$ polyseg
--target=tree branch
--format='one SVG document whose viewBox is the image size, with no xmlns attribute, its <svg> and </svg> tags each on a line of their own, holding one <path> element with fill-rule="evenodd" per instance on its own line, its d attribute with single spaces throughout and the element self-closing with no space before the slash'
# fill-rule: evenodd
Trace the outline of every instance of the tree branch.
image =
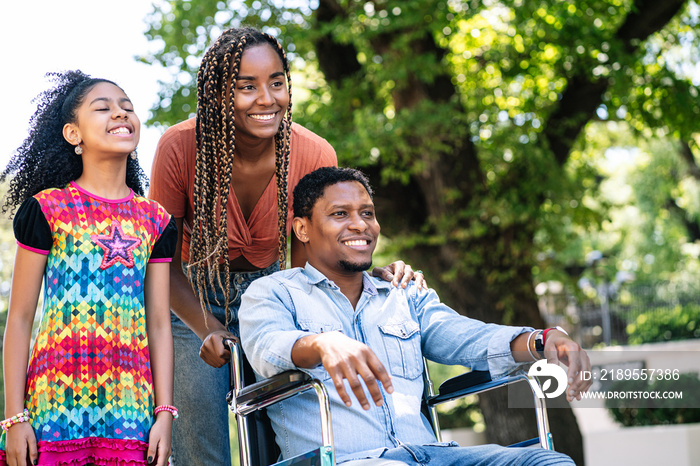
<svg viewBox="0 0 700 466">
<path fill-rule="evenodd" d="M 678 205 L 674 199 L 670 198 L 666 202 L 665 207 L 671 212 L 681 221 L 689 236 L 688 241 L 690 243 L 700 240 L 700 224 L 697 219 L 689 218 L 688 212 L 683 208 Z"/>
<path fill-rule="evenodd" d="M 327 80 L 334 85 L 338 86 L 343 79 L 354 75 L 361 70 L 361 65 L 357 59 L 357 51 L 353 44 L 342 44 L 335 41 L 331 34 L 326 34 L 318 39 L 315 43 L 315 47 L 320 68 Z M 342 6 L 335 0 L 320 0 L 318 9 L 315 11 L 316 24 L 333 23 L 336 19 L 347 17 L 346 13 Z"/>
<path fill-rule="evenodd" d="M 544 135 L 558 163 L 562 165 L 567 161 L 572 146 L 585 125 L 594 117 L 596 109 L 602 102 L 602 98 L 610 83 L 605 79 L 592 80 L 587 72 L 583 71 L 576 75 L 571 77 L 555 111 L 550 116 L 544 131 Z M 633 54 L 639 46 L 640 42 L 662 29 L 683 6 L 688 0 L 636 0 L 631 8 L 631 12 L 616 33 L 616 38 L 623 43 L 627 54 Z"/>
<path fill-rule="evenodd" d="M 681 143 L 681 149 L 679 153 L 681 157 L 685 162 L 688 170 L 688 174 L 697 180 L 700 180 L 700 166 L 698 165 L 691 148 L 687 142 L 683 141 Z"/>
<path fill-rule="evenodd" d="M 646 39 L 653 34 L 661 30 L 679 11 L 687 2 L 687 0 L 636 0 L 631 8 L 630 13 L 616 34 L 617 38 L 624 42 L 629 53 L 634 52 L 638 47 L 640 42 Z"/>
</svg>

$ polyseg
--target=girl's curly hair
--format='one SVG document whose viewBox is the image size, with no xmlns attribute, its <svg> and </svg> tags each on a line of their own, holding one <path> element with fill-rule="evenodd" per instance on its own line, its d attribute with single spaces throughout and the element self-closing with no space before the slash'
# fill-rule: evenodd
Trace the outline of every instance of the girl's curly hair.
<svg viewBox="0 0 700 466">
<path fill-rule="evenodd" d="M 54 87 L 40 93 L 34 100 L 37 104 L 37 110 L 29 120 L 29 135 L 14 153 L 8 164 L 0 175 L 0 183 L 10 178 L 8 193 L 1 211 L 12 213 L 26 199 L 45 189 L 52 188 L 62 188 L 82 174 L 83 169 L 82 158 L 75 154 L 73 145 L 67 142 L 63 136 L 63 126 L 68 123 L 75 123 L 77 118 L 77 110 L 91 89 L 96 85 L 105 82 L 120 87 L 113 82 L 105 79 L 92 78 L 79 70 L 74 70 L 61 73 L 47 73 L 47 77 L 56 83 Z M 147 177 L 137 161 L 127 157 L 126 183 L 136 194 L 143 195 Z"/>
</svg>

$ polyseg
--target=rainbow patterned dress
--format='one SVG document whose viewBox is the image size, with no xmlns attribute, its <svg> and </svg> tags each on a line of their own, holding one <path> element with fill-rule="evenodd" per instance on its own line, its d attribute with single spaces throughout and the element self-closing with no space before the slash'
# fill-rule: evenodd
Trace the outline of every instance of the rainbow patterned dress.
<svg viewBox="0 0 700 466">
<path fill-rule="evenodd" d="M 169 214 L 156 202 L 133 194 L 120 200 L 101 199 L 72 183 L 64 189 L 47 189 L 24 202 L 14 218 L 14 230 L 19 246 L 48 256 L 44 278 L 43 313 L 31 356 L 27 375 L 26 404 L 37 439 L 40 465 L 145 465 L 148 436 L 153 420 L 153 390 L 144 305 L 144 281 L 148 262 L 170 262 L 175 251 L 177 229 Z M 0 443 L 0 464 L 4 464 L 4 433 Z"/>
</svg>

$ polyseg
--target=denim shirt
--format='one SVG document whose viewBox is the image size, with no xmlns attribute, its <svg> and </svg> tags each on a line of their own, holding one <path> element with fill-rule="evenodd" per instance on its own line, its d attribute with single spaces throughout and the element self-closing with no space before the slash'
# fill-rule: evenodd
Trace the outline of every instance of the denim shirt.
<svg viewBox="0 0 700 466">
<path fill-rule="evenodd" d="M 389 283 L 363 273 L 363 291 L 355 309 L 337 286 L 307 262 L 306 267 L 281 271 L 254 281 L 243 296 L 239 314 L 242 346 L 259 379 L 292 369 L 298 369 L 291 360 L 292 347 L 298 339 L 316 333 L 338 331 L 369 346 L 391 375 L 394 392 L 389 394 L 380 386 L 384 399 L 383 406 L 377 408 L 366 390 L 371 409 L 364 411 L 346 383 L 346 389 L 352 400 L 352 406 L 346 408 L 323 365 L 303 370 L 325 383 L 330 398 L 336 461 L 379 457 L 384 450 L 404 444 L 436 444 L 436 439 L 428 422 L 420 412 L 423 389 L 423 357 L 442 364 L 466 366 L 476 370 L 489 370 L 494 378 L 505 375 L 517 367 L 510 350 L 510 342 L 518 335 L 533 329 L 488 324 L 460 315 L 441 302 L 433 290 L 421 290 L 411 283 L 406 289 L 394 287 Z M 313 391 L 308 391 L 267 408 L 284 459 L 315 449 L 321 444 L 321 430 L 317 398 Z"/>
</svg>

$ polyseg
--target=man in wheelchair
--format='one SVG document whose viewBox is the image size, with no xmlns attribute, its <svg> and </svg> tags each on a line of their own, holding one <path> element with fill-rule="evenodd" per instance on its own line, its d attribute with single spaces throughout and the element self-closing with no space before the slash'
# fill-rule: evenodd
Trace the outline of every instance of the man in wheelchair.
<svg viewBox="0 0 700 466">
<path fill-rule="evenodd" d="M 552 328 L 545 333 L 531 328 L 488 324 L 460 315 L 439 301 L 437 293 L 410 285 L 405 289 L 374 278 L 368 274 L 380 229 L 375 215 L 371 188 L 365 176 L 355 169 L 328 167 L 306 175 L 295 188 L 293 231 L 304 245 L 308 261 L 305 267 L 283 271 L 256 280 L 244 295 L 239 314 L 242 347 L 260 379 L 291 369 L 302 369 L 325 383 L 329 388 L 337 462 L 344 466 L 426 464 L 442 466 L 480 464 L 557 465 L 574 464 L 566 455 L 545 449 L 492 446 L 460 447 L 454 443 L 438 443 L 425 417 L 421 415 L 423 357 L 444 364 L 458 364 L 477 370 L 489 370 L 494 378 L 505 375 L 521 364 L 544 358 L 568 365 L 567 400 L 572 401 L 591 386 L 577 375 L 591 366 L 586 353 L 563 332 Z M 284 459 L 316 448 L 321 442 L 316 397 L 308 391 L 267 408 Z M 353 403 L 350 391 L 358 403 Z"/>
</svg>

